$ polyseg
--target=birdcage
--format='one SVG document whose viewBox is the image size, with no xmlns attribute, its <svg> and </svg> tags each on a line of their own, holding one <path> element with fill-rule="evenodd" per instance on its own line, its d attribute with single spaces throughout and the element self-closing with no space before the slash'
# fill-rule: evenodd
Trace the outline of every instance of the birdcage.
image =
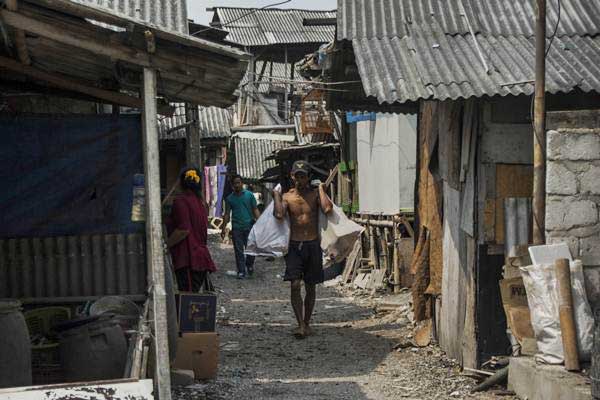
<svg viewBox="0 0 600 400">
<path fill-rule="evenodd" d="M 333 127 L 331 115 L 326 107 L 325 94 L 323 90 L 319 89 L 313 89 L 301 99 L 301 133 L 305 135 L 312 134 L 331 134 L 333 131 Z"/>
</svg>

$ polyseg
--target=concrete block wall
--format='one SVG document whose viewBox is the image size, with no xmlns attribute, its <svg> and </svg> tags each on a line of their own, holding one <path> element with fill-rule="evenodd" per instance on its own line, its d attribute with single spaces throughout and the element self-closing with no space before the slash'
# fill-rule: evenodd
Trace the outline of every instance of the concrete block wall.
<svg viewBox="0 0 600 400">
<path fill-rule="evenodd" d="M 547 140 L 546 215 L 546 231 L 548 243 L 567 242 L 574 257 L 582 259 L 584 266 L 600 266 L 600 129 L 598 113 L 586 111 L 585 112 L 549 113 L 548 127 L 556 129 L 548 131 Z"/>
</svg>

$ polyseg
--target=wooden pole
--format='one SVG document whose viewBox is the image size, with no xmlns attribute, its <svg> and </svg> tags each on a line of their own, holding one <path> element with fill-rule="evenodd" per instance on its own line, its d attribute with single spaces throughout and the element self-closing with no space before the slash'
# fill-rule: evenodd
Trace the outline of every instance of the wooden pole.
<svg viewBox="0 0 600 400">
<path fill-rule="evenodd" d="M 156 102 L 157 88 L 156 70 L 144 67 L 143 76 L 143 136 L 146 206 L 146 222 L 147 260 L 152 299 L 156 369 L 155 373 L 158 398 L 160 400 L 171 400 L 170 363 L 169 355 L 165 279 L 165 271 L 162 233 L 160 191 L 159 150 L 157 124 L 157 106 Z"/>
<path fill-rule="evenodd" d="M 546 29 L 546 0 L 537 0 L 536 43 L 536 65 L 535 70 L 536 74 L 535 89 L 534 118 L 534 168 L 533 191 L 533 242 L 538 245 L 545 243 L 545 180 L 546 170 L 545 151 L 546 133 L 545 86 L 545 61 L 546 43 L 545 39 Z"/>
<path fill-rule="evenodd" d="M 394 257 L 393 258 L 393 267 L 394 289 L 394 293 L 399 293 L 401 288 L 401 279 L 400 262 L 401 258 L 400 251 L 400 245 L 399 230 L 397 226 L 393 228 L 393 241 L 394 245 L 393 250 Z"/>
<path fill-rule="evenodd" d="M 187 147 L 186 156 L 188 165 L 195 166 L 202 170 L 203 166 L 202 162 L 200 134 L 198 104 L 185 103 L 185 112 L 186 120 L 189 124 L 186 128 L 186 141 Z"/>
<path fill-rule="evenodd" d="M 558 284 L 559 304 L 559 315 L 564 354 L 565 368 L 570 371 L 576 371 L 580 370 L 577 347 L 577 336 L 574 318 L 573 302 L 571 288 L 571 281 L 569 259 L 558 259 L 555 263 L 556 276 Z"/>
<path fill-rule="evenodd" d="M 383 261 L 383 269 L 385 270 L 386 274 L 390 272 L 390 268 L 388 254 L 389 256 L 388 249 L 389 251 L 386 232 L 388 228 L 381 227 L 377 229 L 380 241 L 381 249 L 381 254 Z"/>
</svg>

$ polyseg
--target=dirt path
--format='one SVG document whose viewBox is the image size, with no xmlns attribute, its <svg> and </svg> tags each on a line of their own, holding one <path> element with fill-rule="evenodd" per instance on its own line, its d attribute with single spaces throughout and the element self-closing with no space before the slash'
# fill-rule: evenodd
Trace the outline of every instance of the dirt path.
<svg viewBox="0 0 600 400">
<path fill-rule="evenodd" d="M 345 296 L 333 288 L 319 287 L 313 326 L 316 335 L 302 340 L 295 339 L 291 333 L 295 323 L 289 300 L 289 285 L 282 283 L 283 263 L 280 259 L 273 262 L 257 260 L 255 278 L 240 281 L 225 272 L 234 269 L 233 248 L 212 242 L 211 251 L 221 270 L 212 279 L 219 290 L 219 314 L 218 331 L 221 343 L 219 376 L 215 381 L 176 389 L 174 398 L 178 400 L 255 399 L 297 400 L 328 399 L 384 400 L 393 399 L 495 399 L 494 395 L 487 394 L 476 396 L 467 395 L 476 381 L 461 375 L 457 365 L 443 356 L 437 347 L 394 349 L 397 344 L 406 340 L 410 334 L 409 321 L 405 318 L 393 319 L 377 313 L 369 306 L 371 299 Z"/>
</svg>

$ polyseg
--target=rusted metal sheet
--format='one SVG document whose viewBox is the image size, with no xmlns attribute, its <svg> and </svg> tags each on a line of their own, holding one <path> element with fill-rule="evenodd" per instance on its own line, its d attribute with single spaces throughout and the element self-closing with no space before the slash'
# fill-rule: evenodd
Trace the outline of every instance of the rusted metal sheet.
<svg viewBox="0 0 600 400">
<path fill-rule="evenodd" d="M 153 381 L 148 379 L 146 380 L 130 380 L 108 381 L 41 386 L 0 389 L 0 398 L 4 400 L 150 400 L 154 399 L 153 394 Z"/>
<path fill-rule="evenodd" d="M 117 234 L 113 235 L 77 236 L 45 238 L 29 238 L 0 240 L 0 298 L 12 298 L 41 299 L 55 297 L 63 298 L 101 296 L 113 294 L 128 295 L 142 295 L 146 286 L 145 258 L 143 241 L 144 237 L 140 234 Z"/>
</svg>

